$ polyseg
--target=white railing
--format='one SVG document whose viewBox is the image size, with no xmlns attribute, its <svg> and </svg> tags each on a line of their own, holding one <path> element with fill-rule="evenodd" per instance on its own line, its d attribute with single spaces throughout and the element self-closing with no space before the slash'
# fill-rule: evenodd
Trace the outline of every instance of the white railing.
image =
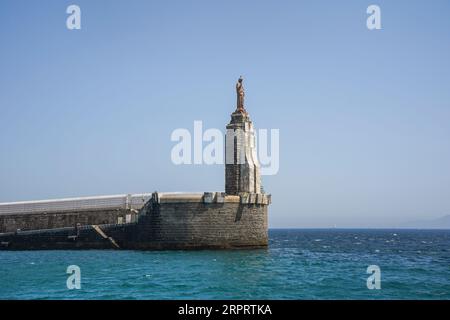
<svg viewBox="0 0 450 320">
<path fill-rule="evenodd" d="M 152 193 L 145 193 L 141 194 L 129 194 L 105 196 L 72 198 L 51 200 L 15 202 L 5 203 L 0 203 L 0 215 L 29 213 L 50 212 L 70 211 L 83 210 L 117 209 L 133 209 L 137 210 L 142 208 L 147 201 L 151 198 Z"/>
</svg>

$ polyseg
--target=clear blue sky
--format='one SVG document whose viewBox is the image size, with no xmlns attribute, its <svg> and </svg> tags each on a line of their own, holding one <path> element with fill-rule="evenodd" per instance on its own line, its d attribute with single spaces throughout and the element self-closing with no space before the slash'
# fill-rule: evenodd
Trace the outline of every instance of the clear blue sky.
<svg viewBox="0 0 450 320">
<path fill-rule="evenodd" d="M 263 177 L 264 188 L 274 196 L 269 219 L 271 227 L 385 227 L 411 220 L 433 218 L 450 213 L 450 1 L 424 1 L 145 1 L 33 1 L 1 0 L 0 8 L 0 201 L 9 201 L 140 192 L 224 190 L 224 166 L 174 166 L 170 159 L 170 133 L 177 128 L 192 128 L 194 120 L 203 120 L 205 128 L 224 128 L 235 105 L 234 83 L 241 73 L 245 78 L 247 108 L 257 128 L 280 128 L 280 170 L 277 175 Z M 69 31 L 66 27 L 66 7 L 71 4 L 80 5 L 82 12 L 82 30 Z M 382 30 L 370 31 L 366 28 L 366 9 L 371 3 L 381 6 Z"/>
</svg>

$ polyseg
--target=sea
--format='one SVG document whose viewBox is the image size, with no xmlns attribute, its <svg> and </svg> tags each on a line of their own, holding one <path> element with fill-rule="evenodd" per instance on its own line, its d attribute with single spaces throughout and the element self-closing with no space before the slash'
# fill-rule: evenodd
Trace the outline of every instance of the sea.
<svg viewBox="0 0 450 320">
<path fill-rule="evenodd" d="M 269 234 L 270 241 L 268 249 L 244 250 L 153 251 L 89 250 L 76 251 L 0 251 L 0 299 L 446 299 L 450 299 L 450 230 L 324 229 L 270 229 Z"/>
</svg>

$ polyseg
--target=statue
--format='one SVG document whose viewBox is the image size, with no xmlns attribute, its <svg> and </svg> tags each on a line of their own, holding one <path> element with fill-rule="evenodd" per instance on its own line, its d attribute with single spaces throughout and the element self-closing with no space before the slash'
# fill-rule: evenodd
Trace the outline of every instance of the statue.
<svg viewBox="0 0 450 320">
<path fill-rule="evenodd" d="M 241 75 L 236 85 L 237 101 L 237 111 L 245 113 L 244 100 L 245 92 L 244 94 L 243 79 Z"/>
</svg>

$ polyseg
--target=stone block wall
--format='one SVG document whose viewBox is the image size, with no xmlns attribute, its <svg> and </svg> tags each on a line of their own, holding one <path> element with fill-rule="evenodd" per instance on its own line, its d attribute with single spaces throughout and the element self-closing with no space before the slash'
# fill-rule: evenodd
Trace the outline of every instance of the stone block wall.
<svg viewBox="0 0 450 320">
<path fill-rule="evenodd" d="M 0 233 L 14 232 L 18 229 L 23 231 L 30 230 L 50 229 L 68 227 L 73 227 L 78 223 L 82 225 L 105 224 L 118 224 L 127 222 L 131 222 L 135 220 L 136 213 L 133 211 L 122 209 L 109 209 L 107 210 L 88 210 L 45 213 L 46 212 L 36 213 L 4 214 L 0 216 Z"/>
<path fill-rule="evenodd" d="M 259 194 L 259 202 L 256 193 L 252 199 L 228 195 L 220 192 L 216 193 L 173 195 L 156 194 L 148 206 L 144 208 L 132 238 L 134 248 L 172 249 L 177 248 L 183 249 L 196 248 L 228 248 L 251 247 L 266 247 L 268 243 L 268 232 L 267 209 L 271 199 L 266 195 Z"/>
<path fill-rule="evenodd" d="M 168 194 L 155 192 L 151 198 L 135 217 L 135 222 L 120 224 L 116 223 L 121 214 L 126 214 L 130 211 L 80 212 L 54 214 L 51 219 L 43 214 L 31 217 L 33 215 L 22 215 L 16 219 L 14 227 L 22 224 L 35 230 L 14 232 L 0 234 L 0 249 L 7 250 L 42 249 L 133 249 L 150 250 L 173 249 L 216 249 L 239 248 L 263 248 L 268 246 L 268 224 L 267 217 L 270 195 L 262 194 L 227 195 L 222 192 L 208 192 L 196 194 L 182 193 L 174 193 Z M 84 226 L 74 228 L 75 223 L 81 223 Z M 102 219 L 111 221 L 103 225 Z"/>
</svg>

